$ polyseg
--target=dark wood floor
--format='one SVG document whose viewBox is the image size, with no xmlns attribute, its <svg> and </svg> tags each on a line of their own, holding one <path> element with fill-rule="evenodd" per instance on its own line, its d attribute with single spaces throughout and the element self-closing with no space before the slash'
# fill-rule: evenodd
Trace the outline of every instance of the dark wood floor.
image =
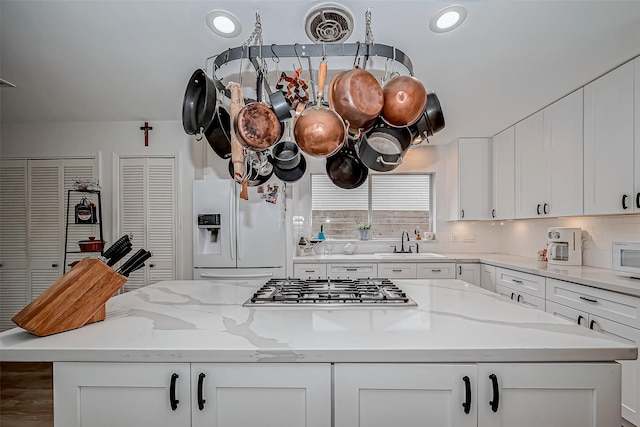
<svg viewBox="0 0 640 427">
<path fill-rule="evenodd" d="M 0 362 L 0 427 L 53 427 L 53 380 L 51 363 L 28 363 Z"/>
</svg>

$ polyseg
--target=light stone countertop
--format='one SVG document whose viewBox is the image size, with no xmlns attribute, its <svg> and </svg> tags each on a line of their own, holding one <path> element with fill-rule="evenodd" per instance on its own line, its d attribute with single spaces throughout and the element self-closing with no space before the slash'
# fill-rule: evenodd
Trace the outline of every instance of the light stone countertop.
<svg viewBox="0 0 640 427">
<path fill-rule="evenodd" d="M 537 362 L 611 361 L 637 358 L 637 348 L 627 342 L 615 341 L 604 335 L 535 309 L 528 308 L 498 295 L 459 280 L 394 280 L 417 303 L 418 307 L 345 307 L 332 309 L 304 307 L 248 308 L 241 306 L 261 285 L 257 280 L 183 281 L 160 282 L 113 298 L 107 303 L 107 319 L 75 330 L 37 338 L 18 327 L 0 334 L 0 359 L 6 361 L 177 362 L 375 362 L 379 363 Z"/>
<path fill-rule="evenodd" d="M 634 296 L 640 297 L 640 280 L 621 276 L 610 269 L 606 269 L 584 266 L 571 266 L 555 265 L 532 258 L 495 253 L 447 253 L 437 254 L 445 257 L 433 257 L 428 253 L 394 257 L 389 254 L 380 254 L 372 253 L 348 255 L 340 254 L 294 257 L 293 263 L 345 263 L 374 262 L 378 263 L 397 262 L 407 263 L 418 262 L 479 262 L 495 266 L 581 284 L 589 286 Z"/>
</svg>

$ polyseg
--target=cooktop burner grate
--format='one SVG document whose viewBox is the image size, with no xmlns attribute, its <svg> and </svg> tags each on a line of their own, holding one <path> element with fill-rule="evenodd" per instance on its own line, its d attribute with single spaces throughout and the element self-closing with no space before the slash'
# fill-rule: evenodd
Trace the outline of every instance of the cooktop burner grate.
<svg viewBox="0 0 640 427">
<path fill-rule="evenodd" d="M 414 306 L 418 305 L 400 289 L 388 279 L 383 278 L 363 279 L 274 279 L 270 280 L 257 291 L 244 305 L 252 307 L 257 306 L 273 307 L 306 305 L 335 307 L 340 306 Z"/>
</svg>

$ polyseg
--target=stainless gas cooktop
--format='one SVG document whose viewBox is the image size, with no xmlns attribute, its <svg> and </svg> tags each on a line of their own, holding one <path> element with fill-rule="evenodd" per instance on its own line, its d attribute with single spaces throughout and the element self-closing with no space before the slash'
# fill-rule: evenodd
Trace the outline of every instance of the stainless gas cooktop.
<svg viewBox="0 0 640 427">
<path fill-rule="evenodd" d="M 242 305 L 246 307 L 275 307 L 296 306 L 329 307 L 335 308 L 341 306 L 359 307 L 370 306 L 397 306 L 410 307 L 418 305 L 400 289 L 388 279 L 381 278 L 367 279 L 277 279 L 273 278 L 266 283 Z"/>
</svg>

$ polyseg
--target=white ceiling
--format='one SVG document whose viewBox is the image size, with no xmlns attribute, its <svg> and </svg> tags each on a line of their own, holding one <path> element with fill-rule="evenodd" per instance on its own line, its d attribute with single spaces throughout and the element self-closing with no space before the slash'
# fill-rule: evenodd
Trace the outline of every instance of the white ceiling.
<svg viewBox="0 0 640 427">
<path fill-rule="evenodd" d="M 260 12 L 265 44 L 309 43 L 303 24 L 307 12 L 323 2 L 298 0 L 278 1 L 195 1 L 191 0 L 173 1 L 106 0 L 100 1 L 34 1 L 0 0 L 1 28 L 0 76 L 18 87 L 1 89 L 1 122 L 41 122 L 181 120 L 182 101 L 188 79 L 195 69 L 204 68 L 206 58 L 243 43 L 252 32 L 256 9 Z M 428 30 L 428 21 L 436 11 L 452 3 L 442 1 L 350 0 L 335 2 L 347 7 L 356 19 L 354 33 L 346 42 L 364 41 L 364 13 L 370 5 L 375 42 L 395 46 L 409 55 L 413 62 L 416 77 L 438 94 L 445 114 L 446 128 L 431 139 L 432 144 L 443 144 L 462 136 L 491 136 L 640 53 L 640 1 L 460 1 L 468 10 L 467 21 L 452 33 L 436 34 Z M 236 39 L 224 39 L 212 33 L 206 25 L 205 16 L 212 9 L 226 9 L 239 17 L 243 25 L 243 32 Z M 282 60 L 280 71 L 290 71 L 294 61 Z"/>
</svg>

